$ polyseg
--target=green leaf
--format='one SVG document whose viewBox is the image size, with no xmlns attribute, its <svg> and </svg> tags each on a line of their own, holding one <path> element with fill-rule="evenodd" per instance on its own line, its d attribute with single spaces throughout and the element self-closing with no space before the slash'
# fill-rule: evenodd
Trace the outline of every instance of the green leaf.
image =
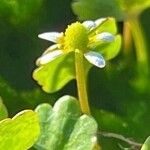
<svg viewBox="0 0 150 150">
<path fill-rule="evenodd" d="M 94 145 L 95 147 L 96 141 L 97 141 L 96 136 L 92 135 L 95 133 L 96 133 L 97 129 L 97 125 L 94 119 L 93 118 L 86 115 L 82 115 L 77 121 L 74 127 L 74 129 L 71 134 L 67 144 L 65 145 L 64 150 L 73 150 L 77 149 L 82 150 L 93 150 Z M 84 145 L 83 143 L 84 140 Z"/>
<path fill-rule="evenodd" d="M 76 0 L 72 3 L 72 7 L 74 12 L 79 18 L 80 19 L 82 20 L 95 19 L 103 17 L 114 17 L 118 20 L 123 20 L 124 16 L 119 4 L 116 0 Z"/>
<path fill-rule="evenodd" d="M 15 116 L 12 119 L 8 118 L 0 122 L 0 149 L 5 150 L 26 150 L 30 148 L 34 143 L 37 139 L 40 131 L 38 117 L 36 113 L 30 110 L 26 110 L 19 113 Z"/>
<path fill-rule="evenodd" d="M 7 118 L 8 114 L 7 110 L 5 106 L 2 101 L 1 97 L 0 96 L 0 120 Z"/>
<path fill-rule="evenodd" d="M 74 12 L 81 20 L 96 19 L 102 17 L 108 17 L 110 16 L 115 18 L 119 21 L 121 21 L 128 18 L 127 17 L 131 18 L 130 17 L 130 16 L 133 17 L 133 15 L 137 15 L 147 8 L 150 7 L 150 1 L 148 0 L 74 0 L 74 2 L 72 4 L 72 8 Z"/>
<path fill-rule="evenodd" d="M 42 87 L 45 92 L 47 92 L 51 93 L 59 90 L 67 83 L 71 80 L 75 78 L 74 58 L 74 53 L 70 53 L 61 56 L 45 65 L 42 66 L 36 69 L 33 73 L 33 77 Z"/>
<path fill-rule="evenodd" d="M 97 50 L 99 50 L 99 52 L 103 55 L 106 60 L 108 60 L 112 59 L 117 56 L 120 51 L 121 47 L 121 37 L 122 36 L 118 35 L 116 37 L 115 35 L 115 40 L 114 41 L 110 43 L 106 43 L 102 44 L 98 47 L 94 48 Z"/>
<path fill-rule="evenodd" d="M 150 136 L 149 136 L 144 143 L 141 149 L 142 150 L 150 150 Z"/>
<path fill-rule="evenodd" d="M 76 149 L 81 150 L 85 149 L 88 150 L 92 150 L 95 145 L 97 141 L 97 139 L 95 135 L 97 130 L 97 124 L 95 120 L 90 116 L 85 115 L 81 115 L 81 112 L 78 101 L 73 97 L 69 96 L 63 96 L 56 102 L 53 108 L 48 104 L 43 104 L 39 105 L 36 109 L 36 112 L 39 114 L 41 127 L 41 135 L 38 140 L 35 146 L 38 150 L 47 150 L 51 149 L 56 150 L 62 149 L 60 150 L 74 150 Z"/>
</svg>

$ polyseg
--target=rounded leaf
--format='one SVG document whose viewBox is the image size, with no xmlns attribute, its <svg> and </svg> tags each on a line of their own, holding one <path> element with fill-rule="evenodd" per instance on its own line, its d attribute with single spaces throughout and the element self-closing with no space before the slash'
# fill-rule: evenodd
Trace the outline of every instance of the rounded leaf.
<svg viewBox="0 0 150 150">
<path fill-rule="evenodd" d="M 62 150 L 74 150 L 76 149 L 81 150 L 85 149 L 88 150 L 93 150 L 93 148 L 97 142 L 97 139 L 95 135 L 97 131 L 97 124 L 95 120 L 90 116 L 84 115 L 82 115 L 78 101 L 73 97 L 68 95 L 60 98 L 55 104 L 53 108 L 48 104 L 43 104 L 39 105 L 36 109 L 36 112 L 39 114 L 41 127 L 41 134 L 38 140 L 35 145 L 35 148 L 39 150 L 51 150 L 49 149 L 57 150 L 61 149 Z"/>
<path fill-rule="evenodd" d="M 59 90 L 64 86 L 71 80 L 75 78 L 74 58 L 74 54 L 73 53 L 69 53 L 67 54 L 61 55 L 61 56 L 44 65 L 43 65 L 36 69 L 33 73 L 33 77 L 42 87 L 44 91 L 50 93 L 55 92 Z"/>
<path fill-rule="evenodd" d="M 39 122 L 37 114 L 34 111 L 30 110 L 26 110 L 19 113 L 11 119 L 9 118 L 6 119 L 1 121 L 0 124 L 0 149 L 5 150 L 5 149 L 10 150 L 26 150 L 30 148 L 34 143 L 37 139 L 39 135 L 40 130 L 39 126 Z"/>
</svg>

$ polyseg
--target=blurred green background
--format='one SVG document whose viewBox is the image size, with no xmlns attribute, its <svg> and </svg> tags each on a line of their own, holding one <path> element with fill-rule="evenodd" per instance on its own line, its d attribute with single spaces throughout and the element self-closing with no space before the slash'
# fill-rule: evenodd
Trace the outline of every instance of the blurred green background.
<svg viewBox="0 0 150 150">
<path fill-rule="evenodd" d="M 40 33 L 50 31 L 64 31 L 67 25 L 77 20 L 77 16 L 74 15 L 71 6 L 72 0 L 58 1 L 52 0 L 14 0 L 10 1 L 6 0 L 1 0 L 0 3 L 0 75 L 0 95 L 8 110 L 9 116 L 12 116 L 22 110 L 27 108 L 32 109 L 40 103 L 44 102 L 48 102 L 52 104 L 61 96 L 67 94 L 77 96 L 76 84 L 73 80 L 60 91 L 52 94 L 48 94 L 42 91 L 35 81 L 32 78 L 32 72 L 35 68 L 35 61 L 51 43 L 43 40 L 38 39 L 37 35 Z M 90 70 L 88 80 L 88 89 L 90 102 L 93 114 L 99 124 L 99 126 L 102 131 L 115 132 L 125 136 L 134 138 L 137 141 L 142 143 L 150 133 L 150 85 L 143 91 L 138 90 L 130 83 L 136 79 L 136 61 L 133 49 L 130 54 L 129 59 L 125 57 L 123 51 L 114 59 L 110 61 L 105 69 L 100 70 L 94 67 Z M 148 51 L 150 48 L 150 9 L 146 9 L 142 14 L 140 20 L 146 37 L 146 41 L 148 46 Z M 115 150 L 120 149 L 118 145 L 129 146 L 119 141 L 114 140 L 116 139 L 110 139 L 99 137 L 104 149 Z M 118 22 L 119 31 L 122 35 L 122 22 Z M 149 50 L 147 55 L 150 55 Z"/>
</svg>

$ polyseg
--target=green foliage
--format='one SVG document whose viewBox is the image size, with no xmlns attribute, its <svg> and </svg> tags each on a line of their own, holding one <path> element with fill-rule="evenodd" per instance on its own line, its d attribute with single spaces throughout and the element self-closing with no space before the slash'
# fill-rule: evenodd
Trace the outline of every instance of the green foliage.
<svg viewBox="0 0 150 150">
<path fill-rule="evenodd" d="M 59 90 L 67 83 L 71 80 L 75 78 L 74 59 L 74 54 L 72 53 L 67 54 L 69 55 L 63 55 L 60 57 L 52 61 L 47 64 L 36 69 L 33 73 L 33 78 L 38 81 L 39 84 L 42 85 L 43 90 L 47 92 L 53 92 Z"/>
<path fill-rule="evenodd" d="M 7 22 L 8 20 L 12 23 L 15 24 L 19 24 L 26 23 L 26 22 L 31 20 L 39 10 L 42 4 L 43 0 L 29 0 L 31 1 L 25 0 L 1 0 L 0 3 L 0 17 L 6 16 L 5 17 L 7 18 Z"/>
<path fill-rule="evenodd" d="M 39 105 L 36 109 L 36 111 L 39 115 L 40 119 L 41 130 L 41 134 L 35 146 L 38 150 L 47 150 L 51 149 L 56 150 L 61 149 L 68 150 L 72 150 L 76 149 L 81 150 L 87 149 L 85 150 L 92 150 L 95 145 L 96 141 L 96 137 L 95 135 L 97 131 L 97 124 L 94 119 L 90 116 L 84 115 L 81 114 L 81 111 L 78 102 L 74 97 L 68 96 L 63 96 L 56 102 L 53 108 L 48 104 L 43 104 Z"/>
<path fill-rule="evenodd" d="M 70 0 L 61 1 L 49 0 L 0 0 L 0 36 L 2 37 L 0 41 L 0 75 L 14 88 L 21 90 L 30 90 L 38 85 L 36 83 L 31 77 L 31 73 L 34 67 L 34 63 L 37 57 L 41 54 L 43 49 L 45 49 L 47 43 L 39 40 L 37 35 L 43 31 L 49 30 L 53 29 L 57 27 L 61 29 L 74 17 L 71 11 L 70 4 Z M 16 18 L 9 8 L 12 5 L 9 3 L 16 3 L 14 7 L 18 4 L 19 10 Z M 16 7 L 11 9 L 17 9 Z M 26 18 L 22 17 L 26 15 Z M 12 22 L 12 18 L 14 18 Z"/>
<path fill-rule="evenodd" d="M 65 86 L 69 81 L 76 78 L 75 71 L 75 63 L 74 54 L 73 52 L 69 52 L 67 53 L 63 51 L 65 51 L 62 47 L 62 50 L 64 54 L 53 60 L 45 64 L 41 64 L 33 73 L 33 77 L 38 83 L 38 84 L 42 86 L 43 90 L 49 93 L 55 92 L 59 90 Z M 89 30 L 89 33 L 86 35 L 89 39 L 94 39 L 90 41 L 90 40 L 86 43 L 87 49 L 91 50 L 92 51 L 98 52 L 103 55 L 106 60 L 114 58 L 119 52 L 120 51 L 121 43 L 121 37 L 120 35 L 116 35 L 117 33 L 116 21 L 112 18 L 106 18 L 103 22 L 92 30 Z M 100 40 L 98 41 L 93 42 L 95 37 L 98 34 L 104 33 L 102 32 L 107 32 L 111 33 L 114 38 L 114 40 L 110 42 L 104 42 Z M 83 65 L 87 66 L 85 68 L 86 75 L 92 66 L 85 62 L 85 60 L 84 59 L 85 64 Z M 78 38 L 80 39 L 80 36 L 76 37 L 76 36 L 71 38 Z M 61 43 L 57 43 L 62 45 L 63 48 L 65 46 Z M 71 40 L 70 36 L 67 40 Z M 44 53 L 41 57 L 47 54 Z M 70 35 L 71 36 L 73 36 L 72 32 Z M 82 43 L 80 43 L 81 45 L 82 48 Z M 51 53 L 49 50 L 49 54 Z M 74 33 L 74 28 L 73 31 Z"/>
<path fill-rule="evenodd" d="M 114 113 L 103 110 L 99 110 L 94 108 L 92 109 L 92 113 L 94 117 L 99 125 L 101 129 L 102 130 L 112 132 L 118 132 L 123 133 L 127 132 L 128 124 L 123 117 L 121 117 L 118 115 L 117 115 Z M 111 123 L 111 127 L 110 125 Z"/>
<path fill-rule="evenodd" d="M 92 108 L 92 114 L 95 119 L 99 125 L 100 131 L 108 132 L 112 132 L 120 134 L 126 137 L 131 137 L 137 142 L 142 143 L 145 138 L 149 136 L 149 128 L 150 124 L 149 109 L 150 104 L 149 93 L 149 89 L 147 89 L 147 93 L 142 94 L 137 92 L 131 86 L 129 81 L 133 79 L 135 75 L 131 72 L 134 72 L 134 65 L 129 67 L 127 66 L 126 70 L 120 68 L 124 66 L 124 64 L 115 60 L 108 66 L 103 70 L 98 70 L 95 68 L 92 69 L 89 75 L 89 85 L 90 101 Z M 127 145 L 124 147 L 131 147 L 123 142 L 123 143 L 119 140 L 112 138 L 105 138 L 100 135 L 99 139 L 103 150 L 120 150 L 118 143 L 121 143 L 121 145 Z"/>
<path fill-rule="evenodd" d="M 1 120 L 7 117 L 8 115 L 7 109 L 6 108 L 2 101 L 1 96 L 0 99 L 0 120 Z"/>
<path fill-rule="evenodd" d="M 53 103 L 58 97 L 67 93 L 75 93 L 76 91 L 73 81 L 56 94 L 46 94 L 39 89 L 31 90 L 34 86 L 32 79 L 30 77 L 31 72 L 33 69 L 33 62 L 40 54 L 45 47 L 47 47 L 48 43 L 38 40 L 37 35 L 43 31 L 48 31 L 52 29 L 61 30 L 70 22 L 75 19 L 70 10 L 70 4 L 71 0 L 60 1 L 50 0 L 44 0 L 43 7 L 41 8 L 42 12 L 40 12 L 40 1 L 38 0 L 23 1 L 15 0 L 0 0 L 0 33 L 1 37 L 0 44 L 0 74 L 5 78 L 5 82 L 0 76 L 0 94 L 8 111 L 11 116 L 15 114 L 19 111 L 26 108 L 33 108 L 40 103 L 47 102 Z M 136 69 L 135 56 L 132 50 L 126 55 L 121 56 L 114 59 L 108 63 L 107 67 L 102 70 L 98 70 L 94 68 L 90 71 L 90 75 L 88 79 L 89 87 L 88 85 L 89 93 L 90 107 L 95 107 L 98 109 L 93 109 L 92 114 L 97 121 L 101 131 L 115 132 L 134 139 L 142 143 L 149 134 L 150 118 L 149 119 L 150 96 L 150 87 L 148 86 L 144 90 L 144 95 L 132 88 L 131 83 L 137 76 Z M 127 18 L 126 13 L 138 13 L 149 6 L 150 0 L 124 0 L 125 3 L 118 3 L 118 1 L 112 0 L 76 0 L 73 5 L 73 10 L 82 20 L 91 19 L 108 16 L 113 16 L 119 21 L 123 20 L 124 16 Z M 100 137 L 100 142 L 102 145 L 103 150 L 121 150 L 118 146 L 119 141 L 114 140 L 113 138 L 109 139 Z M 146 36 L 147 34 L 146 40 L 149 41 L 150 35 L 149 25 L 150 15 L 149 16 L 150 10 L 147 10 L 142 16 L 142 22 Z M 112 53 L 108 54 L 108 58 L 114 54 L 112 45 L 111 49 Z M 103 45 L 99 49 L 103 54 Z M 143 71 L 139 70 L 144 78 Z M 119 24 L 120 29 L 122 29 L 122 24 Z M 26 89 L 29 91 L 22 91 L 22 89 Z M 24 26 L 24 28 L 20 28 L 20 25 Z M 110 52 L 109 44 L 107 48 Z M 150 85 L 147 80 L 147 85 Z M 107 52 L 105 56 L 107 59 Z M 51 108 L 48 104 L 47 106 Z"/>
<path fill-rule="evenodd" d="M 47 102 L 48 101 L 52 103 L 57 99 L 58 95 L 58 94 L 49 95 L 45 93 L 39 89 L 35 89 L 28 91 L 19 91 L 10 86 L 0 75 L 0 94 L 6 106 L 10 116 L 12 116 L 18 112 L 24 109 L 28 109 L 28 108 L 32 109 L 36 107 L 39 103 L 43 102 Z"/>
<path fill-rule="evenodd" d="M 141 149 L 142 150 L 150 150 L 150 136 L 149 136 L 144 143 Z"/>
<path fill-rule="evenodd" d="M 114 17 L 118 20 L 120 21 L 126 19 L 126 17 L 132 15 L 136 15 L 140 13 L 147 8 L 150 7 L 150 1 L 146 0 L 77 0 L 73 2 L 72 7 L 74 12 L 79 18 L 79 19 L 83 20 L 90 19 L 95 19 L 101 17 L 107 17 L 109 16 Z"/>
<path fill-rule="evenodd" d="M 19 113 L 14 117 L 11 119 L 9 118 L 4 120 L 0 122 L 0 149 L 15 150 L 26 150 L 30 148 L 34 143 L 37 139 L 40 132 L 38 117 L 36 113 L 30 110 L 26 110 Z"/>
<path fill-rule="evenodd" d="M 120 5 L 124 11 L 125 10 L 127 13 L 128 11 L 130 15 L 130 13 L 135 13 L 136 14 L 140 13 L 147 8 L 150 7 L 150 1 L 146 0 L 117 0 Z"/>
<path fill-rule="evenodd" d="M 115 0 L 77 0 L 73 2 L 72 7 L 75 14 L 78 15 L 79 19 L 83 20 L 92 19 L 96 19 L 102 17 L 114 17 L 118 19 L 118 20 L 122 20 L 123 18 L 123 14 L 121 10 L 117 1 Z"/>
</svg>

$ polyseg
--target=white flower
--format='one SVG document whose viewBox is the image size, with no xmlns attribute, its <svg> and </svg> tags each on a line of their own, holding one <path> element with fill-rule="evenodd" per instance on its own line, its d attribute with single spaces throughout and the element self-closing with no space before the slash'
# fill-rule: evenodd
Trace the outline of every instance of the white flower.
<svg viewBox="0 0 150 150">
<path fill-rule="evenodd" d="M 72 24 L 67 28 L 65 33 L 53 32 L 48 32 L 38 35 L 39 38 L 47 40 L 55 43 L 54 45 L 50 46 L 36 62 L 38 66 L 46 64 L 60 56 L 72 51 L 76 52 L 75 51 L 75 49 L 78 49 L 82 51 L 85 58 L 90 63 L 100 68 L 106 67 L 105 66 L 106 62 L 102 55 L 98 52 L 96 52 L 96 49 L 92 49 L 90 45 L 90 44 L 108 42 L 112 42 L 114 39 L 114 35 L 108 32 L 104 32 L 98 33 L 94 32 L 94 33 L 91 37 L 91 32 L 94 31 L 102 24 L 107 20 L 107 18 L 103 18 L 95 21 L 93 21 L 89 20 L 82 23 L 82 24 L 78 22 Z M 82 50 L 82 46 L 83 44 L 83 48 Z"/>
</svg>

